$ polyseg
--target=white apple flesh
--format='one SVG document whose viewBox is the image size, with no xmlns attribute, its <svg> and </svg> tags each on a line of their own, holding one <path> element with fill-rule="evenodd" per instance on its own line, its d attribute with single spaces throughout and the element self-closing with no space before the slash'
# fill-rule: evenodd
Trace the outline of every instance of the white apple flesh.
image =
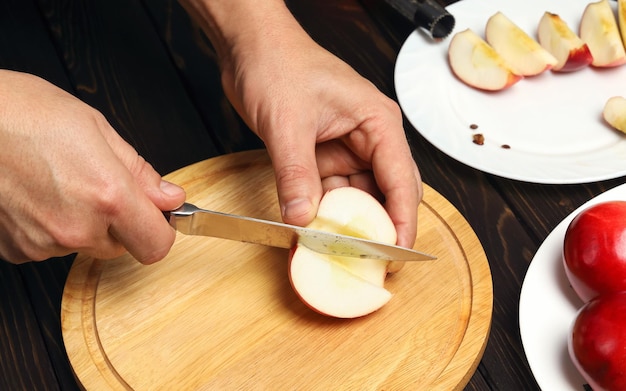
<svg viewBox="0 0 626 391">
<path fill-rule="evenodd" d="M 593 58 L 591 65 L 598 67 L 613 67 L 622 65 L 626 63 L 626 54 L 616 19 L 611 6 L 607 0 L 601 0 L 587 5 L 581 18 L 579 36 L 588 46 Z"/>
<path fill-rule="evenodd" d="M 626 133 L 626 98 L 619 96 L 615 96 L 610 98 L 609 98 L 605 104 L 603 111 L 603 117 L 607 123 L 616 129 L 622 132 Z"/>
<path fill-rule="evenodd" d="M 391 293 L 383 287 L 391 262 L 371 259 L 361 259 L 317 253 L 298 243 L 290 254 L 289 267 L 289 276 L 292 287 L 301 300 L 312 309 L 324 315 L 341 318 L 355 318 L 369 314 L 381 308 L 391 299 Z M 342 187 L 331 190 L 324 195 L 320 203 L 317 216 L 309 226 L 311 228 L 359 237 L 395 245 L 397 238 L 395 227 L 388 214 L 381 204 L 370 194 L 352 187 Z"/>
<path fill-rule="evenodd" d="M 524 31 L 510 19 L 501 12 L 497 12 L 488 19 L 485 30 L 485 34 L 486 40 L 495 50 L 513 69 L 514 73 L 524 76 L 535 76 L 553 67 L 558 63 L 557 59 Z"/>
<path fill-rule="evenodd" d="M 552 67 L 552 71 L 559 72 L 573 72 L 584 68 L 592 63 L 593 57 L 587 44 L 575 33 L 571 29 L 559 15 L 548 12 L 545 12 L 540 19 L 537 32 L 538 42 L 557 59 L 557 64 Z"/>
<path fill-rule="evenodd" d="M 455 75 L 463 82 L 472 87 L 483 90 L 492 91 L 498 91 L 509 87 L 522 79 L 522 76 L 515 73 L 509 64 L 483 39 L 470 29 L 466 29 L 455 34 L 451 40 L 448 49 L 448 57 L 450 66 Z"/>
</svg>

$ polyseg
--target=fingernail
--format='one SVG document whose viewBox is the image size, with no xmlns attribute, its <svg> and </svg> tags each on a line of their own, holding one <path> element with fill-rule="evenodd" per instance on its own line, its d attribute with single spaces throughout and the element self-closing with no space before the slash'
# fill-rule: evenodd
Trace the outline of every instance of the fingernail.
<svg viewBox="0 0 626 391">
<path fill-rule="evenodd" d="M 305 198 L 297 198 L 297 199 L 290 201 L 284 205 L 282 211 L 283 219 L 289 221 L 296 220 L 303 217 L 309 214 L 312 206 L 311 202 Z"/>
<path fill-rule="evenodd" d="M 180 187 L 179 186 L 167 181 L 163 180 L 161 180 L 160 184 L 160 188 L 162 192 L 168 195 L 173 197 L 178 196 L 185 191 Z"/>
</svg>

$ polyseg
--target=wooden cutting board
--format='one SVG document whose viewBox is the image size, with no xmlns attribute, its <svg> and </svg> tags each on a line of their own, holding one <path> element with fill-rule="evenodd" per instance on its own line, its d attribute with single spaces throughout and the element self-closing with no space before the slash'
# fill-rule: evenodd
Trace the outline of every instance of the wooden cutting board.
<svg viewBox="0 0 626 391">
<path fill-rule="evenodd" d="M 488 262 L 476 235 L 456 209 L 428 185 L 420 208 L 417 248 L 440 257 L 436 262 L 408 262 L 400 272 L 389 276 L 385 285 L 394 295 L 387 305 L 371 315 L 351 320 L 328 318 L 309 310 L 294 294 L 287 275 L 288 251 L 238 242 L 179 234 L 166 260 L 144 267 L 129 256 L 103 261 L 79 255 L 70 271 L 62 301 L 62 323 L 64 340 L 70 361 L 80 382 L 88 390 L 441 390 L 462 389 L 474 372 L 483 353 L 490 328 L 492 312 L 492 282 Z M 190 202 L 204 208 L 280 221 L 271 163 L 264 151 L 249 151 L 206 160 L 167 175 L 167 179 L 185 188 Z"/>
</svg>

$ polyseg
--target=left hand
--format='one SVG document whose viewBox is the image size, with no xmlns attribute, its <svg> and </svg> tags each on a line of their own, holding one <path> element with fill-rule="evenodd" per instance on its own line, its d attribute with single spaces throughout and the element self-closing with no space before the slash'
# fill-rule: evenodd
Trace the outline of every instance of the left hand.
<svg viewBox="0 0 626 391">
<path fill-rule="evenodd" d="M 417 207 L 422 195 L 421 179 L 407 143 L 399 107 L 348 65 L 315 43 L 293 17 L 282 0 L 231 0 L 227 1 L 183 0 L 183 4 L 203 27 L 217 51 L 222 73 L 222 81 L 227 96 L 248 125 L 265 142 L 274 166 L 283 221 L 291 224 L 306 225 L 315 217 L 319 202 L 325 190 L 340 186 L 356 186 L 379 196 L 395 225 L 398 235 L 397 245 L 410 247 L 414 244 L 417 224 Z"/>
<path fill-rule="evenodd" d="M 415 242 L 417 207 L 422 195 L 420 176 L 406 140 L 399 106 L 346 64 L 316 44 L 307 36 L 293 32 L 280 34 L 284 39 L 267 41 L 268 47 L 244 52 L 247 54 L 233 57 L 232 68 L 224 68 L 223 81 L 228 96 L 244 119 L 266 144 L 275 170 L 283 220 L 288 223 L 306 225 L 314 218 L 323 191 L 339 186 L 354 186 L 379 196 L 385 202 L 385 206 L 397 229 L 399 245 L 411 247 Z"/>
</svg>

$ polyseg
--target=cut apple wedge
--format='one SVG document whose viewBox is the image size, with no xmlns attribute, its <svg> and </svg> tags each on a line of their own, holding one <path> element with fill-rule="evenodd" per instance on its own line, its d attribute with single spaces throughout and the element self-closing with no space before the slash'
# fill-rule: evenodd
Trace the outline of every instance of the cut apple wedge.
<svg viewBox="0 0 626 391">
<path fill-rule="evenodd" d="M 557 59 L 557 64 L 552 67 L 552 71 L 559 72 L 572 72 L 588 66 L 593 62 L 593 56 L 588 46 L 567 24 L 559 15 L 549 12 L 545 12 L 539 22 L 537 34 L 538 42 Z"/>
<path fill-rule="evenodd" d="M 619 30 L 617 21 L 612 8 L 608 0 L 601 0 L 587 5 L 581 18 L 579 36 L 588 46 L 593 58 L 591 65 L 598 67 L 613 67 L 622 65 L 626 63 L 626 53 Z"/>
<path fill-rule="evenodd" d="M 324 315 L 341 318 L 353 318 L 370 314 L 385 305 L 392 297 L 391 293 L 383 287 L 391 262 L 371 259 L 359 259 L 323 254 L 313 251 L 298 243 L 290 254 L 289 265 L 289 276 L 292 287 L 303 302 L 312 309 Z M 394 224 L 382 205 L 370 194 L 352 187 L 340 187 L 327 192 L 321 200 L 316 218 L 309 226 L 315 229 L 356 236 L 387 243 L 395 244 L 397 236 Z"/>
<path fill-rule="evenodd" d="M 482 90 L 495 91 L 501 90 L 511 86 L 523 78 L 523 76 L 516 74 L 503 57 L 498 54 L 494 48 L 490 46 L 487 42 L 470 29 L 466 29 L 455 34 L 451 40 L 448 49 L 448 57 L 450 66 L 455 75 L 462 81 L 468 85 Z"/>
<path fill-rule="evenodd" d="M 617 17 L 618 25 L 623 45 L 626 45 L 626 0 L 618 0 Z"/>
<path fill-rule="evenodd" d="M 485 30 L 485 36 L 486 40 L 500 56 L 502 56 L 513 69 L 514 73 L 524 76 L 535 76 L 553 67 L 558 63 L 557 59 L 511 20 L 501 12 L 497 12 L 488 19 Z"/>
<path fill-rule="evenodd" d="M 626 98 L 619 96 L 615 96 L 610 98 L 609 98 L 605 104 L 603 111 L 603 117 L 606 122 L 614 128 L 622 132 L 626 133 Z"/>
</svg>

